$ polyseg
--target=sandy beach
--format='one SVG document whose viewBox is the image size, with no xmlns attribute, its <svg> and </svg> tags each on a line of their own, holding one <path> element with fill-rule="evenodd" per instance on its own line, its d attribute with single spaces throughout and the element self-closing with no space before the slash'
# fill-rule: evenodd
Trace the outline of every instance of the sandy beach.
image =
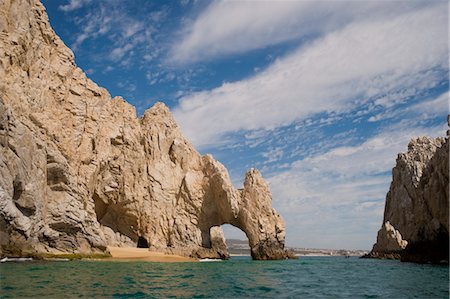
<svg viewBox="0 0 450 299">
<path fill-rule="evenodd" d="M 191 258 L 177 255 L 173 255 L 160 252 L 150 251 L 148 249 L 144 248 L 120 247 L 110 247 L 109 245 L 108 249 L 110 252 L 112 257 L 106 260 L 138 260 L 156 262 L 195 262 L 199 260 Z"/>
</svg>

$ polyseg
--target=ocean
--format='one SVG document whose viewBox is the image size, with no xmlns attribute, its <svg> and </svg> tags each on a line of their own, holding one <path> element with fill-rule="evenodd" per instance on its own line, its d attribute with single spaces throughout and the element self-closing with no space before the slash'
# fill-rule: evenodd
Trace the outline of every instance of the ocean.
<svg viewBox="0 0 450 299">
<path fill-rule="evenodd" d="M 194 298 L 423 298 L 449 298 L 449 266 L 402 263 L 398 261 L 336 257 L 302 257 L 298 260 L 268 261 L 253 261 L 248 257 L 232 257 L 229 261 L 189 263 L 166 263 L 110 261 L 29 262 L 0 264 L 1 286 L 0 298 Z"/>
</svg>

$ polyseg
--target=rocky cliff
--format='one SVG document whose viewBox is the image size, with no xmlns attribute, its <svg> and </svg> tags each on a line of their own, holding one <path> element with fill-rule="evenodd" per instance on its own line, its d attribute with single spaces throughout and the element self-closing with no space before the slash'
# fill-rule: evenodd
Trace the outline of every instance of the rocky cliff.
<svg viewBox="0 0 450 299">
<path fill-rule="evenodd" d="M 165 104 L 158 103 L 138 118 L 134 107 L 119 97 L 111 98 L 108 92 L 94 83 L 75 65 L 73 54 L 56 35 L 50 26 L 43 4 L 36 0 L 5 0 L 0 2 L 0 238 L 1 255 L 40 253 L 44 252 L 57 253 L 75 252 L 80 253 L 104 252 L 107 246 L 141 246 L 198 257 L 209 256 L 226 257 L 227 253 L 220 225 L 227 223 L 234 225 L 247 233 L 253 259 L 280 259 L 288 256 L 284 250 L 285 228 L 282 218 L 271 206 L 271 192 L 258 170 L 252 169 L 245 175 L 244 189 L 233 188 L 226 168 L 209 155 L 201 156 L 183 136 Z"/>
<path fill-rule="evenodd" d="M 403 261 L 440 263 L 448 263 L 449 253 L 449 147 L 448 138 L 436 138 L 420 137 L 414 139 L 409 143 L 407 152 L 399 154 L 394 168 L 392 172 L 392 182 L 386 200 L 383 224 L 378 234 L 376 243 L 368 257 L 391 258 L 399 258 Z"/>
</svg>

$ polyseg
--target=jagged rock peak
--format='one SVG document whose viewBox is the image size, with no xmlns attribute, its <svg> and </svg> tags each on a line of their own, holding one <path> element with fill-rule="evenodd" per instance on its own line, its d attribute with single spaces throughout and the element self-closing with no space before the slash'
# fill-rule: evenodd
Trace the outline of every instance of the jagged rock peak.
<svg viewBox="0 0 450 299">
<path fill-rule="evenodd" d="M 164 115 L 171 115 L 170 111 L 167 105 L 166 105 L 162 102 L 156 102 L 150 109 L 146 110 L 150 112 L 150 113 Z"/>
<path fill-rule="evenodd" d="M 151 108 L 147 109 L 144 113 L 143 119 L 147 118 L 152 119 L 156 117 L 168 119 L 172 120 L 174 118 L 173 117 L 168 106 L 161 102 L 156 102 Z"/>
<path fill-rule="evenodd" d="M 38 0 L 7 0 L 0 3 L 0 165 L 0 255 L 22 255 L 50 252 L 104 252 L 108 246 L 135 246 L 145 244 L 153 249 L 198 257 L 206 256 L 226 258 L 227 254 L 220 226 L 227 223 L 236 226 L 247 234 L 254 259 L 280 259 L 289 256 L 284 249 L 285 229 L 282 217 L 271 207 L 271 193 L 258 170 L 250 170 L 246 176 L 244 189 L 240 191 L 233 186 L 226 168 L 210 155 L 201 156 L 182 134 L 166 105 L 157 103 L 138 120 L 135 108 L 120 97 L 111 98 L 110 94 L 90 80 L 74 63 L 73 54 L 56 35 L 50 25 L 44 8 Z"/>
</svg>

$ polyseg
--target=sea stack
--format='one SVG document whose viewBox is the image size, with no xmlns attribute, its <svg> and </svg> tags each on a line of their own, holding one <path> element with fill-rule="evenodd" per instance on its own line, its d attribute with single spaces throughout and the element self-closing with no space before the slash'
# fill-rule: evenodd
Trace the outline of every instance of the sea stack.
<svg viewBox="0 0 450 299">
<path fill-rule="evenodd" d="M 189 256 L 226 258 L 228 255 L 220 226 L 228 222 L 247 233 L 253 259 L 282 259 L 288 256 L 284 248 L 285 226 L 281 216 L 272 208 L 271 193 L 259 171 L 252 169 L 247 172 L 243 189 L 236 189 L 232 184 L 228 173 L 224 166 L 210 155 L 201 156 L 183 135 L 167 107 L 158 102 L 140 118 L 136 116 L 135 108 L 119 97 L 112 98 L 107 90 L 96 85 L 75 65 L 73 53 L 52 30 L 44 7 L 38 0 L 7 0 L 0 3 L 0 242 L 0 256 L 23 256 L 39 253 L 83 253 L 106 252 L 107 246 L 142 247 Z"/>
<path fill-rule="evenodd" d="M 392 181 L 386 200 L 383 224 L 378 234 L 376 243 L 367 257 L 384 258 L 399 258 L 403 261 L 425 263 L 448 263 L 449 255 L 449 146 L 448 136 L 444 138 L 437 138 L 421 137 L 412 139 L 408 146 L 408 152 L 399 154 L 392 172 Z"/>
</svg>

